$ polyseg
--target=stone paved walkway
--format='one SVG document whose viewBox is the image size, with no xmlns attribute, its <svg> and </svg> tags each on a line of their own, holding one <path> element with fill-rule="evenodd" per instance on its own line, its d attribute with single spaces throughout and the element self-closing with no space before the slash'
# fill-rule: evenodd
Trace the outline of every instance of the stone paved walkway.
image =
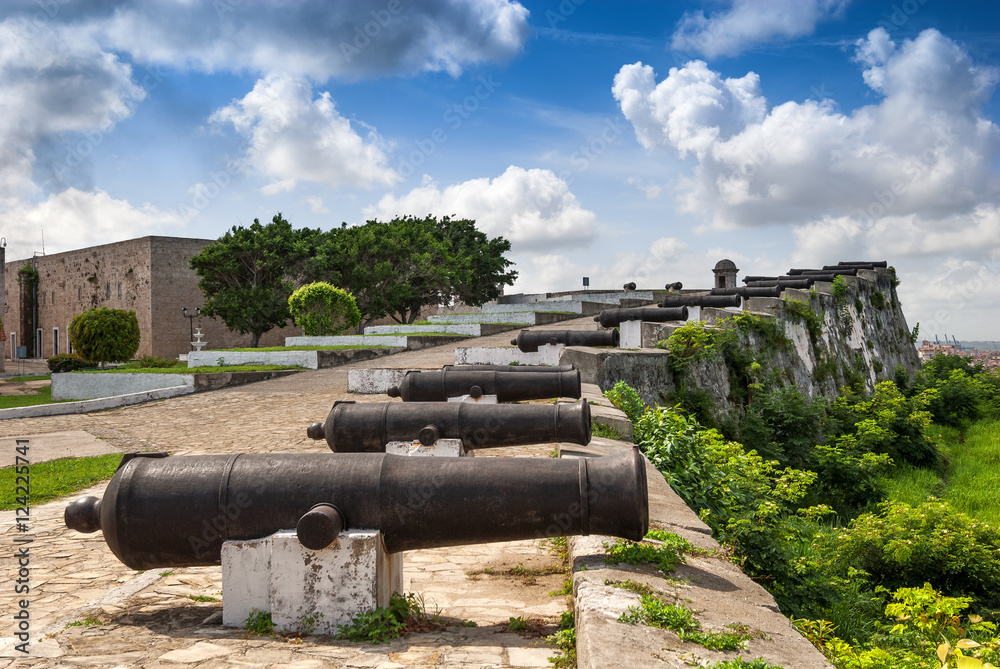
<svg viewBox="0 0 1000 669">
<path fill-rule="evenodd" d="M 67 530 L 61 521 L 66 499 L 33 508 L 30 533 L 32 655 L 26 658 L 11 649 L 12 617 L 19 605 L 11 587 L 0 600 L 0 668 L 8 666 L 48 668 L 65 667 L 321 667 L 548 667 L 547 658 L 556 652 L 543 641 L 568 606 L 564 597 L 547 594 L 561 586 L 561 573 L 531 579 L 471 573 L 488 567 L 497 572 L 516 566 L 547 567 L 558 563 L 542 541 L 527 541 L 409 552 L 404 559 L 404 589 L 423 595 L 426 608 L 452 625 L 442 630 L 411 635 L 381 647 L 317 637 L 287 640 L 256 637 L 220 626 L 221 601 L 197 601 L 221 596 L 220 568 L 194 568 L 139 574 L 121 564 L 107 548 L 100 533 L 85 535 Z M 331 369 L 310 371 L 275 380 L 98 413 L 11 420 L 0 423 L 0 437 L 83 430 L 121 451 L 162 450 L 174 455 L 240 452 L 325 452 L 325 443 L 309 440 L 304 431 L 310 423 L 323 420 L 335 400 L 377 401 L 385 397 L 346 394 L 347 371 L 371 366 L 436 368 L 454 362 L 454 344 Z M 548 445 L 491 450 L 476 457 L 547 457 L 556 446 Z M 13 512 L 0 512 L 0 534 L 8 557 L 12 555 L 16 532 Z M 525 637 L 505 630 L 511 617 L 539 620 Z M 509 345 L 511 332 L 474 340 L 476 345 Z M 6 584 L 17 578 L 17 562 L 10 557 L 0 566 Z M 560 328 L 594 329 L 592 317 L 559 323 Z M 81 494 L 101 495 L 104 483 Z M 84 620 L 91 624 L 66 626 Z"/>
</svg>

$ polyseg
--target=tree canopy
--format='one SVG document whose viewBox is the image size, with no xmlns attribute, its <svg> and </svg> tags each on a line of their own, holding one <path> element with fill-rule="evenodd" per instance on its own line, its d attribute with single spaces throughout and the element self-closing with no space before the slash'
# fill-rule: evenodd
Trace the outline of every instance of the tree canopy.
<svg viewBox="0 0 1000 669">
<path fill-rule="evenodd" d="M 491 238 L 477 229 L 471 219 L 398 217 L 386 222 L 372 220 L 361 226 L 342 225 L 325 232 L 306 229 L 296 230 L 278 213 L 269 225 L 261 225 L 256 218 L 249 228 L 236 227 L 191 259 L 191 265 L 200 277 L 199 286 L 207 297 L 202 312 L 221 319 L 231 330 L 252 335 L 252 346 L 258 346 L 260 335 L 274 327 L 283 327 L 291 317 L 287 300 L 297 286 L 317 282 L 331 283 L 353 295 L 361 315 L 359 331 L 376 319 L 390 317 L 400 323 L 412 323 L 424 307 L 459 300 L 470 305 L 480 305 L 501 295 L 504 285 L 512 285 L 518 274 L 504 256 L 511 243 L 502 237 Z"/>
<path fill-rule="evenodd" d="M 205 248 L 191 259 L 191 266 L 200 277 L 199 286 L 206 297 L 201 313 L 222 320 L 228 328 L 242 334 L 251 334 L 251 347 L 258 346 L 261 335 L 273 328 L 285 326 L 291 317 L 287 301 L 297 284 L 306 259 L 310 256 L 317 231 L 307 229 L 295 230 L 278 212 L 269 224 L 262 225 L 257 218 L 249 228 L 235 226 L 218 240 Z"/>
<path fill-rule="evenodd" d="M 70 342 L 80 357 L 89 362 L 105 363 L 110 362 L 127 362 L 134 356 L 140 345 L 140 331 L 136 314 L 130 310 L 120 310 L 104 307 L 90 309 L 77 315 L 72 319 L 69 329 Z"/>
<path fill-rule="evenodd" d="M 510 242 L 501 237 L 491 239 L 476 228 L 473 220 L 465 219 L 405 216 L 387 222 L 369 221 L 363 226 L 348 227 L 343 225 L 319 236 L 315 255 L 307 264 L 306 275 L 311 280 L 323 280 L 342 287 L 354 295 L 362 315 L 361 328 L 375 320 L 387 316 L 401 323 L 412 323 L 424 307 L 459 300 L 471 305 L 479 305 L 501 295 L 503 285 L 512 285 L 518 272 L 506 269 L 513 264 L 502 255 L 510 249 Z"/>
</svg>

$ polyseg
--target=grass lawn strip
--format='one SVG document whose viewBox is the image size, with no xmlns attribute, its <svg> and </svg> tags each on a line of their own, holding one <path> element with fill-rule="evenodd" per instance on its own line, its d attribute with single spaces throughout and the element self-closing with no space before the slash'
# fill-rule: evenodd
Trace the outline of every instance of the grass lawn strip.
<svg viewBox="0 0 1000 669">
<path fill-rule="evenodd" d="M 57 498 L 73 494 L 98 482 L 110 478 L 116 470 L 122 458 L 122 453 L 113 453 L 104 455 L 78 458 L 65 458 L 32 464 L 29 469 L 30 493 L 27 497 L 28 504 L 36 506 Z M 14 466 L 0 469 L 0 510 L 11 510 L 18 507 L 26 506 L 24 498 L 17 500 L 15 480 L 17 475 Z"/>
</svg>

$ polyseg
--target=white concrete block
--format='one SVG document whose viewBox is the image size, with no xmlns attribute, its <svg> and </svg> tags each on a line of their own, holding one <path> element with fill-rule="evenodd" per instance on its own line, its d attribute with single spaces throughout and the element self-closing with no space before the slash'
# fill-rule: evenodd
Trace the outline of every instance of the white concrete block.
<svg viewBox="0 0 1000 669">
<path fill-rule="evenodd" d="M 430 457 L 471 457 L 474 451 L 465 449 L 461 439 L 439 439 L 436 443 L 430 446 L 425 446 L 418 441 L 392 441 L 387 443 L 385 452 L 389 454 L 407 456 Z"/>
<path fill-rule="evenodd" d="M 352 370 L 348 371 L 348 392 L 358 394 L 385 394 L 390 386 L 398 385 L 408 372 L 420 370 L 403 369 L 382 368 L 378 369 L 372 369 Z"/>
<path fill-rule="evenodd" d="M 402 555 L 386 553 L 380 532 L 371 530 L 352 530 L 343 532 L 332 546 L 319 551 L 311 551 L 300 544 L 294 531 L 283 531 L 272 535 L 271 564 L 269 587 L 272 620 L 278 632 L 302 631 L 320 634 L 336 634 L 339 625 L 347 624 L 357 614 L 387 606 L 392 593 L 402 589 Z"/>
<path fill-rule="evenodd" d="M 543 364 L 539 353 L 525 353 L 514 347 L 456 347 L 455 352 L 455 364 L 486 364 L 507 365 L 513 362 L 528 365 L 534 365 Z"/>
<path fill-rule="evenodd" d="M 461 395 L 463 396 L 450 397 L 446 400 L 449 402 L 456 403 L 463 403 L 498 404 L 497 395 L 482 395 L 476 399 L 470 395 Z"/>
<path fill-rule="evenodd" d="M 222 564 L 223 598 L 223 625 L 230 627 L 241 627 L 254 608 L 260 611 L 270 611 L 269 589 L 271 566 L 271 537 L 261 539 L 241 541 L 228 541 L 223 544 L 221 556 Z"/>
<path fill-rule="evenodd" d="M 620 349 L 638 349 L 642 347 L 642 321 L 638 320 L 624 321 L 619 325 L 620 343 Z"/>
<path fill-rule="evenodd" d="M 316 351 L 193 351 L 188 354 L 188 367 L 209 367 L 239 365 L 291 365 L 311 369 L 318 369 L 318 356 Z"/>
<path fill-rule="evenodd" d="M 53 400 L 88 400 L 183 386 L 194 387 L 194 376 L 187 374 L 110 373 L 84 373 L 60 373 L 51 375 L 51 395 Z"/>
<path fill-rule="evenodd" d="M 544 365 L 558 366 L 561 353 L 565 348 L 565 344 L 546 344 L 538 347 L 539 364 Z"/>
</svg>

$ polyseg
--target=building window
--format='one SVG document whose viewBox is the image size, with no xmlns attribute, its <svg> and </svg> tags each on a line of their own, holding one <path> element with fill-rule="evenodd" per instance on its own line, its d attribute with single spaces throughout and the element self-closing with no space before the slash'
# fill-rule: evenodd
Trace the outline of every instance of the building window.
<svg viewBox="0 0 1000 669">
<path fill-rule="evenodd" d="M 78 286 L 78 301 L 82 301 L 82 287 Z"/>
<path fill-rule="evenodd" d="M 45 357 L 43 353 L 43 329 L 39 327 L 36 331 L 35 346 L 35 358 L 41 358 Z"/>
<path fill-rule="evenodd" d="M 118 298 L 121 298 L 122 296 L 122 284 L 120 283 L 119 282 L 117 286 Z"/>
<path fill-rule="evenodd" d="M 53 348 L 52 346 L 53 356 L 58 355 L 60 351 L 59 348 L 59 328 L 55 327 L 53 330 Z"/>
<path fill-rule="evenodd" d="M 73 347 L 69 332 L 70 332 L 69 327 L 67 327 L 67 343 L 68 353 L 72 354 L 73 352 Z"/>
<path fill-rule="evenodd" d="M 16 332 L 10 332 L 11 359 L 15 359 L 17 355 L 17 336 Z"/>
<path fill-rule="evenodd" d="M 52 291 L 52 305 L 55 306 L 56 299 L 56 295 L 55 291 Z"/>
<path fill-rule="evenodd" d="M 106 299 L 110 299 L 111 295 L 110 283 L 106 283 Z"/>
<path fill-rule="evenodd" d="M 42 298 L 42 302 L 41 306 L 45 306 L 46 304 L 46 293 L 42 292 L 41 296 Z"/>
</svg>

